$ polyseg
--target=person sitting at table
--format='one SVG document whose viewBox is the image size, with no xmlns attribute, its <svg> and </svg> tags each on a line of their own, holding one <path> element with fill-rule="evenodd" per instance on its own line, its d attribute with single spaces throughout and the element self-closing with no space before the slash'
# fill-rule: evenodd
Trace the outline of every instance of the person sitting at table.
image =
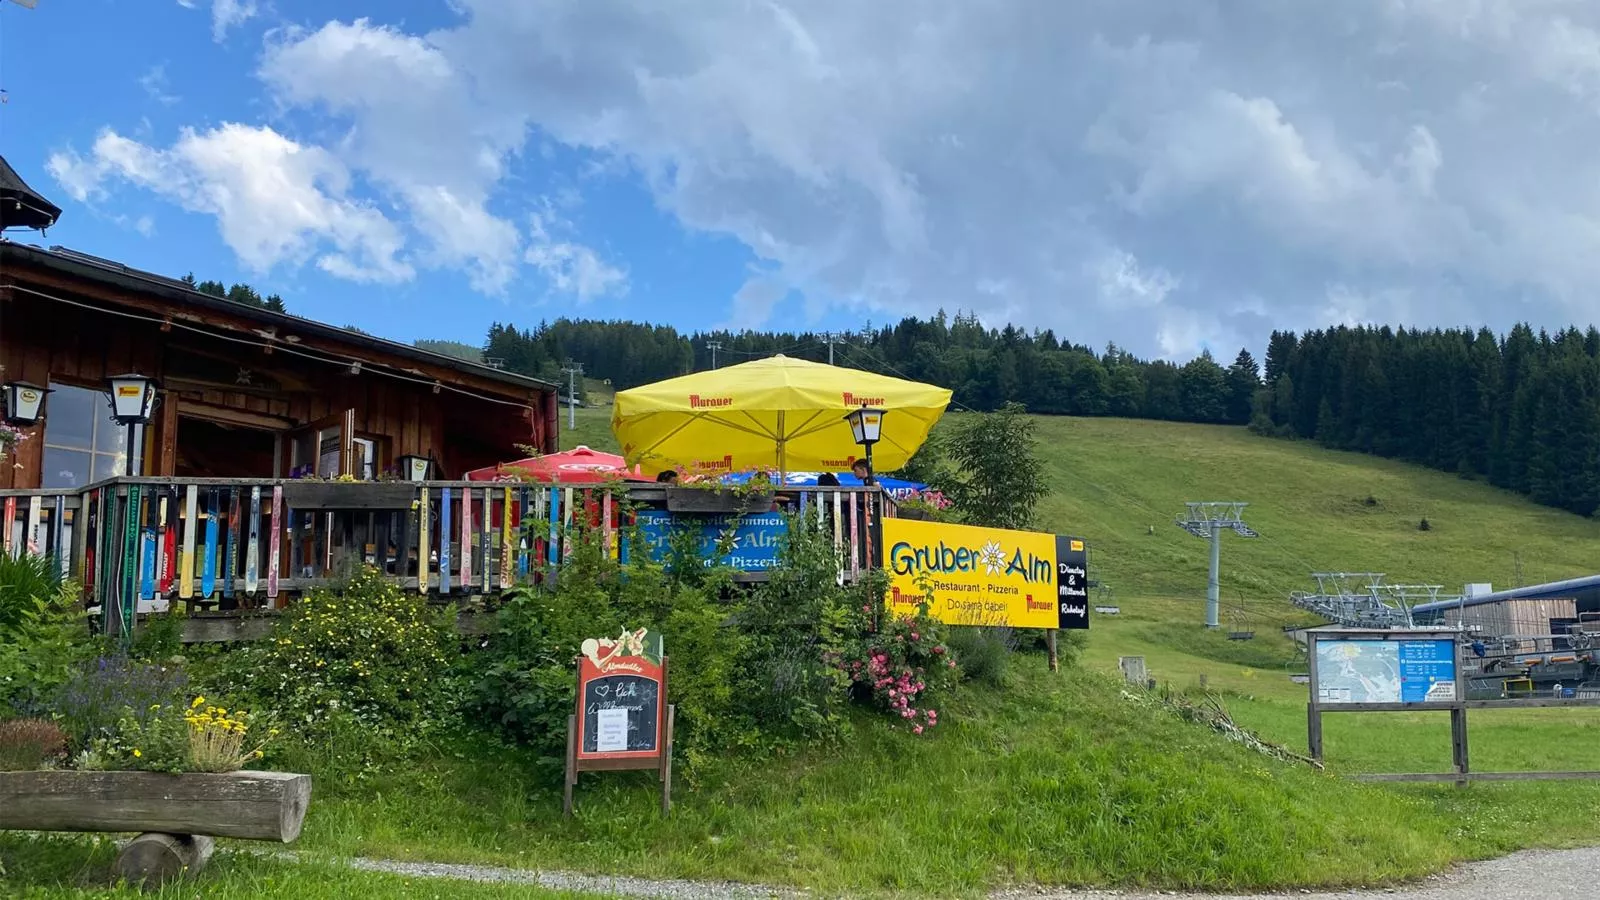
<svg viewBox="0 0 1600 900">
<path fill-rule="evenodd" d="M 655 480 L 659 483 L 668 484 L 676 484 L 678 481 L 678 471 L 671 469 L 660 472 Z"/>
<path fill-rule="evenodd" d="M 824 472 L 819 474 L 816 484 L 818 488 L 827 487 L 840 487 L 840 482 L 835 474 L 830 472 Z"/>
<path fill-rule="evenodd" d="M 858 459 L 853 462 L 851 469 L 853 475 L 862 481 L 863 485 L 870 485 L 876 483 L 871 475 L 867 462 L 863 459 Z"/>
</svg>

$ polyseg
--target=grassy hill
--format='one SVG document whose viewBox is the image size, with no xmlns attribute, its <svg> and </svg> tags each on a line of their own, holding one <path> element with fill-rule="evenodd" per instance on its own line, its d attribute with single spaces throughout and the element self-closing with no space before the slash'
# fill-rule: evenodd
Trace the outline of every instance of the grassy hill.
<svg viewBox="0 0 1600 900">
<path fill-rule="evenodd" d="M 1374 786 L 1335 777 L 1363 771 L 1445 771 L 1450 753 L 1448 717 L 1437 714 L 1339 714 L 1325 721 L 1329 774 L 1263 757 L 1166 713 L 1125 699 L 1112 674 L 1121 655 L 1142 655 L 1163 687 L 1188 692 L 1204 679 L 1239 724 L 1303 753 L 1306 688 L 1287 677 L 1304 665 L 1277 625 L 1308 620 L 1285 600 L 1315 570 L 1382 571 L 1395 582 L 1508 584 L 1518 563 L 1525 582 L 1588 573 L 1600 525 L 1461 479 L 1396 463 L 1256 437 L 1238 429 L 1100 419 L 1040 419 L 1039 432 L 1053 491 L 1041 508 L 1041 527 L 1090 539 L 1093 576 L 1111 585 L 1120 616 L 1095 616 L 1078 670 L 1048 674 L 1036 657 L 1018 657 L 1006 690 L 970 686 L 950 709 L 952 727 L 930 742 L 889 733 L 867 720 L 849 743 L 787 759 L 735 762 L 682 798 L 670 821 L 653 818 L 645 779 L 595 779 L 582 790 L 583 816 L 569 824 L 556 817 L 556 800 L 509 754 L 449 753 L 387 783 L 346 790 L 332 783 L 308 825 L 308 849 L 449 860 L 539 863 L 647 875 L 748 879 L 832 890 L 922 891 L 970 895 L 1007 883 L 1139 884 L 1233 888 L 1361 884 L 1419 875 L 1456 861 L 1536 846 L 1600 841 L 1597 782 Z M 1589 710 L 1475 711 L 1470 728 L 1474 766 L 1480 770 L 1599 769 L 1600 716 Z M 1201 628 L 1207 545 L 1171 524 L 1186 500 L 1245 500 L 1259 540 L 1223 537 L 1224 624 L 1254 627 L 1257 639 L 1240 643 Z M 583 410 L 562 443 L 615 450 L 605 409 Z"/>
<path fill-rule="evenodd" d="M 1039 509 L 1045 530 L 1082 535 L 1091 540 L 1093 577 L 1110 584 L 1118 603 L 1144 601 L 1180 620 L 1202 621 L 1209 545 L 1172 525 L 1188 500 L 1247 501 L 1246 517 L 1261 538 L 1222 537 L 1223 618 L 1254 620 L 1258 626 L 1304 619 L 1285 603 L 1290 590 L 1313 588 L 1312 571 L 1383 572 L 1390 583 L 1434 583 L 1458 593 L 1466 582 L 1489 581 L 1500 587 L 1512 586 L 1519 564 L 1523 584 L 1600 572 L 1600 523 L 1541 506 L 1488 485 L 1402 463 L 1254 435 L 1241 428 L 1113 419 L 1040 417 L 1037 434 L 1053 492 Z M 563 417 L 562 443 L 616 451 L 607 409 L 578 410 L 577 430 L 568 431 Z M 1431 530 L 1417 529 L 1425 517 Z"/>
</svg>

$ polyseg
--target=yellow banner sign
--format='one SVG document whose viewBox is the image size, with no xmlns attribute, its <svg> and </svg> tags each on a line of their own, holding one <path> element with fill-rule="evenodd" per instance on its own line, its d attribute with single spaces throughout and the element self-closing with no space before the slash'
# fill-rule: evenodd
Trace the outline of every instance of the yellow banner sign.
<svg viewBox="0 0 1600 900">
<path fill-rule="evenodd" d="M 894 518 L 882 519 L 884 566 L 890 576 L 889 611 L 896 615 L 914 614 L 926 596 L 930 616 L 946 623 L 962 625 L 1007 625 L 1024 628 L 1057 628 L 1060 618 L 1057 603 L 1057 543 L 1055 535 Z"/>
</svg>

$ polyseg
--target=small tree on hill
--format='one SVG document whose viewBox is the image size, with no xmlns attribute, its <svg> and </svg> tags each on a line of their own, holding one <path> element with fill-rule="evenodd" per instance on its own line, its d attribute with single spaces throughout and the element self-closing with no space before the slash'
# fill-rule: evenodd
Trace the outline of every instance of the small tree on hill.
<svg viewBox="0 0 1600 900">
<path fill-rule="evenodd" d="M 996 412 L 963 418 L 956 426 L 945 447 L 961 474 L 949 485 L 951 498 L 965 521 L 975 525 L 1024 530 L 1031 525 L 1037 503 L 1048 493 L 1043 464 L 1037 453 L 1033 421 L 1026 416 L 1021 404 L 1009 403 Z"/>
</svg>

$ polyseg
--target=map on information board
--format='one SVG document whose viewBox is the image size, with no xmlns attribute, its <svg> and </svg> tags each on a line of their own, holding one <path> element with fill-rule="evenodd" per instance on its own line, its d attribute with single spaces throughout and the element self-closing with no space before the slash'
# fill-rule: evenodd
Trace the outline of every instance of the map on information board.
<svg viewBox="0 0 1600 900">
<path fill-rule="evenodd" d="M 1449 702 L 1456 700 L 1455 644 L 1452 639 L 1389 640 L 1352 638 L 1348 639 L 1321 639 L 1316 642 L 1317 699 L 1324 704 L 1346 703 Z"/>
</svg>

